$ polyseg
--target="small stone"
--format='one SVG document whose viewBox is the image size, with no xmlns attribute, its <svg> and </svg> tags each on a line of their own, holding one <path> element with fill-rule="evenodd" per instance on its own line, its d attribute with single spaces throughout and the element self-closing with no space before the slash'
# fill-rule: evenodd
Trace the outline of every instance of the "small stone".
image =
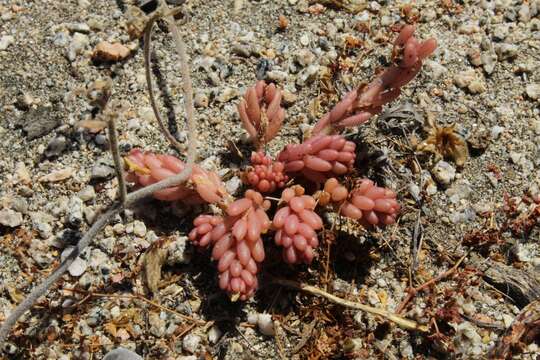
<svg viewBox="0 0 540 360">
<path fill-rule="evenodd" d="M 478 66 L 482 65 L 481 54 L 479 50 L 475 49 L 470 49 L 467 54 L 468 59 L 471 64 L 478 67 Z"/>
<path fill-rule="evenodd" d="M 89 39 L 88 36 L 78 32 L 74 34 L 70 43 L 67 50 L 67 56 L 68 60 L 73 61 L 76 59 L 77 55 L 81 54 L 86 47 L 87 47 L 89 43 Z"/>
<path fill-rule="evenodd" d="M 276 82 L 281 83 L 285 82 L 288 78 L 289 77 L 288 73 L 280 70 L 271 70 L 273 71 L 268 71 L 266 75 L 269 80 L 276 81 Z"/>
<path fill-rule="evenodd" d="M 460 88 L 464 88 L 468 87 L 470 83 L 476 79 L 476 72 L 472 69 L 468 69 L 470 70 L 463 71 L 459 73 L 454 76 L 454 83 Z"/>
<path fill-rule="evenodd" d="M 307 85 L 313 82 L 316 78 L 318 74 L 320 67 L 319 65 L 314 64 L 309 66 L 300 72 L 298 75 L 296 82 L 297 85 L 302 86 Z"/>
<path fill-rule="evenodd" d="M 481 60 L 484 71 L 488 74 L 492 74 L 495 68 L 497 57 L 495 53 L 489 52 L 485 52 L 481 54 Z"/>
<path fill-rule="evenodd" d="M 314 62 L 316 58 L 315 56 L 310 50 L 306 49 L 301 49 L 296 55 L 296 60 L 298 63 L 304 67 L 310 65 Z"/>
<path fill-rule="evenodd" d="M 130 49 L 120 43 L 111 43 L 104 41 L 102 41 L 96 45 L 93 53 L 92 58 L 95 61 L 114 62 L 123 60 L 130 55 Z"/>
<path fill-rule="evenodd" d="M 505 43 L 501 43 L 503 44 L 499 44 L 496 48 L 496 52 L 498 56 L 499 60 L 509 60 L 514 58 L 517 57 L 518 52 L 519 48 L 517 45 Z"/>
<path fill-rule="evenodd" d="M 258 313 L 258 317 L 257 324 L 260 331 L 263 335 L 272 336 L 275 334 L 274 327 L 274 325 L 271 314 L 263 313 L 259 314 Z"/>
<path fill-rule="evenodd" d="M 493 33 L 493 39 L 496 41 L 502 41 L 507 37 L 509 32 L 509 27 L 505 24 L 501 24 L 503 25 L 497 25 L 494 30 Z"/>
<path fill-rule="evenodd" d="M 532 83 L 534 84 L 530 84 L 526 85 L 526 89 L 525 91 L 528 97 L 533 100 L 539 100 L 540 98 L 540 83 Z"/>
<path fill-rule="evenodd" d="M 133 232 L 136 236 L 143 237 L 146 235 L 147 230 L 145 225 L 143 222 L 136 220 L 133 224 Z"/>
<path fill-rule="evenodd" d="M 77 257 L 68 268 L 68 272 L 69 272 L 71 276 L 78 277 L 82 275 L 86 270 L 88 265 L 87 266 L 87 262 L 83 259 L 79 257 Z M 67 247 L 62 253 L 61 256 L 61 260 L 64 261 L 73 250 L 75 248 L 71 247 Z"/>
<path fill-rule="evenodd" d="M 93 167 L 91 173 L 91 179 L 95 180 L 99 180 L 106 179 L 111 177 L 115 174 L 115 170 L 111 166 L 101 163 L 98 161 Z"/>
<path fill-rule="evenodd" d="M 69 23 L 71 24 L 67 24 L 66 27 L 70 32 L 76 32 L 83 33 L 87 34 L 90 33 L 90 27 L 85 23 Z"/>
<path fill-rule="evenodd" d="M 531 13 L 530 8 L 528 4 L 525 3 L 521 5 L 519 10 L 518 12 L 519 20 L 522 22 L 526 23 L 530 21 L 531 17 Z"/>
<path fill-rule="evenodd" d="M 511 153 L 510 151 L 510 158 L 514 164 L 519 164 L 521 159 L 523 155 L 521 153 L 512 151 Z"/>
<path fill-rule="evenodd" d="M 184 264 L 188 264 L 191 259 L 191 253 L 187 250 L 189 249 L 188 244 L 188 236 L 181 236 L 175 235 L 172 241 L 167 245 L 168 255 L 166 261 L 167 265 Z"/>
<path fill-rule="evenodd" d="M 11 209 L 3 209 L 1 210 L 0 211 L 0 224 L 9 227 L 17 227 L 21 225 L 23 221 L 23 219 L 22 214 L 18 212 Z"/>
<path fill-rule="evenodd" d="M 297 100 L 298 96 L 297 95 L 286 90 L 285 89 L 282 93 L 282 101 L 284 106 L 290 106 L 294 104 Z"/>
<path fill-rule="evenodd" d="M 159 338 L 163 337 L 165 333 L 165 331 L 166 321 L 161 318 L 159 313 L 158 313 L 153 312 L 149 314 L 149 320 L 150 328 L 149 330 L 151 334 Z"/>
<path fill-rule="evenodd" d="M 82 223 L 83 219 L 83 206 L 84 208 L 83 202 L 79 197 L 73 196 L 70 200 L 68 204 L 67 211 L 67 220 L 68 224 L 75 227 L 79 227 Z"/>
<path fill-rule="evenodd" d="M 2 51 L 6 50 L 9 46 L 15 42 L 15 40 L 13 36 L 9 35 L 5 35 L 5 36 L 0 37 L 0 51 Z"/>
<path fill-rule="evenodd" d="M 225 183 L 225 187 L 228 193 L 232 195 L 235 195 L 238 191 L 240 188 L 242 184 L 242 180 L 237 176 L 234 176 Z"/>
<path fill-rule="evenodd" d="M 455 168 L 450 164 L 446 162 L 441 160 L 433 167 L 432 172 L 435 178 L 440 184 L 444 185 L 448 185 L 454 180 L 456 173 Z"/>
<path fill-rule="evenodd" d="M 94 199 L 96 195 L 94 187 L 90 185 L 89 185 L 87 186 L 86 186 L 81 190 L 77 194 L 80 199 L 84 202 L 86 202 Z"/>
<path fill-rule="evenodd" d="M 212 344 L 213 344 L 217 343 L 220 338 L 221 338 L 222 334 L 221 330 L 215 325 L 211 327 L 208 332 L 208 341 Z"/>
<path fill-rule="evenodd" d="M 256 69 L 256 76 L 257 80 L 262 80 L 266 78 L 267 74 L 267 72 L 271 70 L 272 66 L 271 60 L 265 58 L 261 58 L 257 64 Z"/>
<path fill-rule="evenodd" d="M 103 360 L 143 360 L 143 358 L 137 354 L 129 350 L 122 348 L 119 348 L 112 350 L 106 354 L 103 358 Z M 120 334 L 117 333 L 117 336 L 120 337 Z M 122 328 L 118 330 L 125 330 Z"/>
<path fill-rule="evenodd" d="M 469 91 L 473 94 L 477 94 L 482 93 L 486 91 L 486 86 L 484 82 L 477 80 L 473 80 L 467 87 Z"/>
<path fill-rule="evenodd" d="M 46 175 L 42 176 L 39 180 L 41 182 L 56 182 L 68 179 L 69 178 L 74 175 L 74 171 L 71 167 L 67 167 L 67 168 L 54 171 Z"/>
<path fill-rule="evenodd" d="M 15 178 L 15 183 L 19 183 L 27 185 L 31 183 L 31 177 L 29 172 L 24 163 L 25 162 L 17 162 L 15 166 L 15 174 L 14 172 Z"/>
<path fill-rule="evenodd" d="M 444 66 L 437 62 L 432 60 L 426 60 L 426 65 L 431 71 L 431 75 L 432 75 L 434 79 L 438 79 L 443 76 L 448 72 L 448 69 Z"/>
<path fill-rule="evenodd" d="M 234 44 L 231 49 L 231 52 L 236 55 L 247 58 L 251 56 L 252 50 L 249 46 L 242 44 Z"/>
<path fill-rule="evenodd" d="M 197 335 L 193 334 L 189 334 L 184 337 L 184 338 L 182 342 L 183 349 L 193 354 L 196 353 L 201 341 L 201 337 Z"/>
<path fill-rule="evenodd" d="M 469 35 L 480 31 L 480 27 L 476 24 L 470 23 L 466 23 L 468 24 L 462 24 L 458 29 L 458 33 L 463 34 Z"/>
<path fill-rule="evenodd" d="M 65 136 L 61 135 L 59 135 L 52 139 L 47 146 L 46 150 L 45 151 L 45 157 L 50 158 L 58 156 L 66 149 L 67 145 L 67 140 Z"/>
<path fill-rule="evenodd" d="M 310 39 L 309 34 L 305 33 L 300 37 L 300 43 L 304 46 L 308 46 L 310 42 Z"/>
<path fill-rule="evenodd" d="M 195 106 L 200 108 L 204 108 L 208 107 L 209 103 L 209 99 L 207 95 L 203 92 L 197 92 L 194 97 L 194 102 Z"/>
<path fill-rule="evenodd" d="M 496 139 L 504 132 L 505 128 L 497 125 L 496 125 L 492 127 L 491 130 L 490 134 L 492 139 L 494 140 Z"/>
<path fill-rule="evenodd" d="M 239 96 L 239 92 L 237 88 L 227 87 L 221 92 L 217 98 L 217 101 L 221 103 L 225 103 Z"/>
<path fill-rule="evenodd" d="M 507 314 L 503 314 L 502 316 L 505 327 L 508 328 L 510 327 L 514 319 L 513 317 Z"/>
</svg>

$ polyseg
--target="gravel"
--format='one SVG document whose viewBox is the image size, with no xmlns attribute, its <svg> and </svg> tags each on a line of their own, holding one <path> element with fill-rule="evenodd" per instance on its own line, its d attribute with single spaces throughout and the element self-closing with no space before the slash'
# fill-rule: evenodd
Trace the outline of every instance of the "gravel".
<svg viewBox="0 0 540 360">
<path fill-rule="evenodd" d="M 483 248 L 463 246 L 463 235 L 489 224 L 498 229 L 505 221 L 506 196 L 525 200 L 540 182 L 539 141 L 540 128 L 538 55 L 540 22 L 538 1 L 497 1 L 451 2 L 448 8 L 433 0 L 414 3 L 407 19 L 407 2 L 363 1 L 319 1 L 185 1 L 186 24 L 181 26 L 191 60 L 201 160 L 222 173 L 231 194 L 243 191 L 240 170 L 250 153 L 235 107 L 246 88 L 259 79 L 275 82 L 284 89 L 283 100 L 288 116 L 277 138 L 265 149 L 273 155 L 289 142 L 299 142 L 303 134 L 344 93 L 370 79 L 372 74 L 387 63 L 395 24 L 415 21 L 421 38 L 436 37 L 440 47 L 391 107 L 409 105 L 404 119 L 397 118 L 390 134 L 375 120 L 346 134 L 359 143 L 357 171 L 397 190 L 403 209 L 399 225 L 383 230 L 353 232 L 345 221 L 334 221 L 337 237 L 331 248 L 332 263 L 326 275 L 326 250 L 311 267 L 283 268 L 269 238 L 265 274 L 308 282 L 345 298 L 394 311 L 412 280 L 416 286 L 452 266 L 459 257 L 469 252 L 484 261 L 495 259 L 510 268 L 537 274 L 540 258 L 537 226 L 527 236 L 504 232 L 500 243 Z M 208 252 L 195 252 L 187 238 L 192 218 L 204 210 L 149 200 L 113 220 L 69 269 L 68 273 L 18 325 L 0 358 L 102 358 L 118 344 L 146 358 L 193 359 L 208 356 L 223 358 L 329 358 L 334 357 L 389 358 L 440 357 L 450 353 L 457 358 L 484 358 L 501 336 L 501 330 L 479 326 L 476 321 L 510 323 L 520 309 L 478 277 L 464 284 L 477 264 L 468 256 L 456 277 L 437 283 L 437 292 L 418 293 L 404 314 L 423 323 L 430 323 L 433 304 L 449 306 L 449 314 L 464 313 L 474 320 L 438 321 L 450 347 L 395 327 L 386 328 L 373 316 L 335 306 L 313 297 L 268 285 L 249 303 L 231 303 L 219 290 Z M 118 190 L 105 129 L 95 133 L 80 127 L 81 121 L 97 120 L 96 96 L 88 91 L 98 79 L 113 79 L 113 99 L 127 102 L 117 121 L 122 154 L 136 147 L 163 153 L 174 153 L 160 134 L 148 101 L 141 45 L 136 36 L 148 15 L 132 6 L 136 1 L 98 2 L 49 2 L 46 7 L 29 0 L 0 4 L 0 139 L 0 223 L 2 247 L 0 254 L 0 317 L 5 317 L 39 279 L 43 279 L 117 196 Z M 174 111 L 161 107 L 164 117 L 176 120 L 178 139 L 186 140 L 181 77 L 176 54 L 162 24 L 157 24 L 153 39 L 155 87 L 160 103 L 173 103 Z M 486 146 L 474 148 L 462 168 L 449 159 L 413 150 L 427 135 L 422 125 L 432 122 L 439 126 L 455 125 L 468 141 L 481 130 L 487 134 Z M 144 282 L 143 254 L 162 243 L 168 248 L 157 293 L 149 294 Z M 423 234 L 416 267 L 411 273 L 413 234 L 418 220 Z M 121 44 L 122 54 L 95 52 L 99 43 Z M 537 344 L 525 345 L 522 359 L 533 359 L 538 352 Z M 525 217 L 532 204 L 520 200 L 516 212 Z M 342 4 L 361 5 L 356 15 L 349 12 Z M 279 30 L 279 14 L 287 19 L 288 27 Z M 449 293 L 455 304 L 436 296 Z M 292 354 L 306 333 L 306 344 Z M 374 162 L 383 150 L 386 161 Z M 161 307 L 134 298 L 141 296 Z M 178 312 L 204 324 L 184 319 Z"/>
</svg>

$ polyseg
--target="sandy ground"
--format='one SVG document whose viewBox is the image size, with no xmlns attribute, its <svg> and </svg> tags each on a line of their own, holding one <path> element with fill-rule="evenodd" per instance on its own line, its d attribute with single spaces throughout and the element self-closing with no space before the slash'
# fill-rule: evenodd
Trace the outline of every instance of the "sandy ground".
<svg viewBox="0 0 540 360">
<path fill-rule="evenodd" d="M 251 150 L 235 109 L 240 97 L 259 77 L 275 82 L 286 91 L 287 122 L 267 150 L 273 155 L 289 142 L 300 142 L 303 132 L 349 89 L 371 79 L 374 72 L 387 64 L 397 24 L 416 23 L 418 38 L 435 37 L 440 45 L 421 73 L 385 111 L 382 117 L 346 134 L 358 144 L 357 173 L 396 190 L 403 208 L 398 225 L 369 232 L 338 218 L 312 266 L 284 267 L 269 240 L 260 291 L 251 301 L 231 303 L 216 285 L 216 272 L 206 253 L 196 253 L 185 239 L 194 215 L 202 210 L 148 201 L 106 227 L 73 268 L 16 326 L 0 355 L 8 359 L 97 359 L 120 344 L 150 359 L 302 359 L 359 358 L 367 359 L 486 358 L 524 307 L 538 298 L 540 255 L 537 203 L 540 183 L 540 77 L 540 1 L 418 1 L 411 7 L 408 2 L 339 0 L 318 3 L 301 0 L 253 1 L 187 1 L 180 24 L 188 47 L 196 101 L 200 160 L 222 176 L 231 192 L 240 192 L 239 173 Z M 125 102 L 118 125 L 122 154 L 135 147 L 174 154 L 159 131 L 149 104 L 144 71 L 142 44 L 135 27 L 145 22 L 144 14 L 128 1 L 0 1 L 0 153 L 0 322 L 31 288 L 59 264 L 62 255 L 116 197 L 117 188 L 105 130 L 80 127 L 97 117 L 95 82 L 109 76 L 113 82 L 113 99 Z M 402 314 L 431 328 L 428 334 L 407 331 L 371 315 L 347 309 L 317 297 L 270 285 L 269 276 L 303 281 L 341 297 L 394 311 L 412 284 L 416 287 L 449 269 L 463 257 L 454 273 L 415 297 Z M 179 65 L 164 24 L 158 24 L 154 36 L 154 73 L 172 129 L 182 143 L 186 138 Z M 153 242 L 166 239 L 170 250 L 157 294 L 150 294 L 145 286 L 142 260 Z M 469 155 L 460 167 L 456 158 L 419 150 L 431 130 L 453 126 L 454 137 L 438 137 L 442 149 L 466 142 Z M 95 62 L 94 50 L 100 41 L 125 44 L 130 53 L 124 61 Z M 539 345 L 525 339 L 510 350 L 514 359 L 536 359 Z M 287 19 L 287 28 L 279 29 L 279 15 Z M 257 320 L 260 313 L 272 314 L 271 320 Z"/>
</svg>

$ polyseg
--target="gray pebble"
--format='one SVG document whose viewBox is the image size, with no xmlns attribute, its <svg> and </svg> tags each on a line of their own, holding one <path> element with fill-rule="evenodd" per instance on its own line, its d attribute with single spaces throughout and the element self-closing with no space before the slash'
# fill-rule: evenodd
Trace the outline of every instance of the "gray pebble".
<svg viewBox="0 0 540 360">
<path fill-rule="evenodd" d="M 435 178 L 440 184 L 444 185 L 448 185 L 454 180 L 456 173 L 455 168 L 450 164 L 446 162 L 441 160 L 433 167 L 432 172 Z"/>
<path fill-rule="evenodd" d="M 84 205 L 82 200 L 79 197 L 75 196 L 70 199 L 68 204 L 67 211 L 67 220 L 68 224 L 75 227 L 79 227 L 82 223 L 83 219 L 83 211 Z"/>
<path fill-rule="evenodd" d="M 122 348 L 117 348 L 107 353 L 103 358 L 103 360 L 143 360 L 143 358 L 137 354 L 129 350 Z"/>
<path fill-rule="evenodd" d="M 101 179 L 99 180 L 106 179 L 112 177 L 115 173 L 115 171 L 113 167 L 98 162 L 93 166 L 91 174 L 91 178 L 94 180 Z"/>
<path fill-rule="evenodd" d="M 55 157 L 59 155 L 66 149 L 67 145 L 67 138 L 61 135 L 53 138 L 49 143 L 45 151 L 45 155 L 48 159 L 49 158 Z"/>
<path fill-rule="evenodd" d="M 185 350 L 191 353 L 195 353 L 197 350 L 200 344 L 201 340 L 202 340 L 200 336 L 191 333 L 189 334 L 183 338 L 182 345 L 184 349 Z"/>
<path fill-rule="evenodd" d="M 528 97 L 533 100 L 539 100 L 540 98 L 540 83 L 532 83 L 534 84 L 530 84 L 526 85 L 526 87 L 525 91 Z"/>
<path fill-rule="evenodd" d="M 23 219 L 22 214 L 18 212 L 11 209 L 3 209 L 1 210 L 0 211 L 0 224 L 9 227 L 17 227 L 21 225 L 23 221 Z"/>
<path fill-rule="evenodd" d="M 0 51 L 2 51 L 6 50 L 9 46 L 15 42 L 15 40 L 13 36 L 9 35 L 5 35 L 5 36 L 0 37 Z"/>
<path fill-rule="evenodd" d="M 95 191 L 93 186 L 89 185 L 87 186 L 86 186 L 81 190 L 77 194 L 80 199 L 84 202 L 86 202 L 94 199 L 96 195 Z"/>
</svg>

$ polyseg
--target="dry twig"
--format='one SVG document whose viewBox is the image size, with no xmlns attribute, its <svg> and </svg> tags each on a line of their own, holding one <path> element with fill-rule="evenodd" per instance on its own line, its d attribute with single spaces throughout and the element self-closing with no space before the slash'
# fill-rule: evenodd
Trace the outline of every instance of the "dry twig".
<svg viewBox="0 0 540 360">
<path fill-rule="evenodd" d="M 316 287 L 289 280 L 281 279 L 274 279 L 274 283 L 291 288 L 309 293 L 313 295 L 324 297 L 334 303 L 340 305 L 353 309 L 364 311 L 368 313 L 382 317 L 396 324 L 402 328 L 408 330 L 416 330 L 422 332 L 428 332 L 429 330 L 427 326 L 419 324 L 412 320 L 404 318 L 394 313 L 389 312 L 385 310 L 376 308 L 363 304 L 354 302 L 340 298 L 332 294 L 326 292 Z"/>
<path fill-rule="evenodd" d="M 181 184 L 189 179 L 194 161 L 196 156 L 196 130 L 194 118 L 193 102 L 191 81 L 187 59 L 186 50 L 174 21 L 169 19 L 169 25 L 173 30 L 173 34 L 177 46 L 177 50 L 180 55 L 182 73 L 184 82 L 185 102 L 187 120 L 188 136 L 188 148 L 187 165 L 183 171 L 178 174 L 129 194 L 126 198 L 124 203 L 116 202 L 100 217 L 95 222 L 77 244 L 72 251 L 67 257 L 49 276 L 33 289 L 27 297 L 16 307 L 2 324 L 0 328 L 0 347 L 3 345 L 11 329 L 20 317 L 26 313 L 36 302 L 41 296 L 45 295 L 50 287 L 59 280 L 73 262 L 86 248 L 93 240 L 100 230 L 104 227 L 118 214 L 125 209 L 133 205 L 142 199 L 150 196 L 156 191 Z M 147 73 L 149 70 L 149 62 L 145 62 Z M 158 13 L 151 21 L 155 21 L 159 15 Z M 172 19 L 171 14 L 167 15 Z"/>
<path fill-rule="evenodd" d="M 125 299 L 138 300 L 142 301 L 163 311 L 168 312 L 185 320 L 197 324 L 202 325 L 206 324 L 206 322 L 180 313 L 174 310 L 161 305 L 157 303 L 138 294 L 133 295 L 131 294 L 118 294 L 96 293 L 82 290 L 74 289 L 62 289 L 65 291 L 83 294 L 86 295 L 85 299 L 92 297 L 106 298 Z"/>
<path fill-rule="evenodd" d="M 119 192 L 119 197 L 122 204 L 126 203 L 127 194 L 127 190 L 125 180 L 123 168 L 123 163 L 119 152 L 115 117 L 111 116 L 108 120 L 108 131 L 110 146 L 110 150 L 114 161 L 116 174 L 118 180 Z"/>
<path fill-rule="evenodd" d="M 466 254 L 459 259 L 453 267 L 437 276 L 433 278 L 421 285 L 415 288 L 407 288 L 407 295 L 404 299 L 399 305 L 396 310 L 396 314 L 400 314 L 411 300 L 412 300 L 417 293 L 429 287 L 439 281 L 449 276 L 454 273 L 466 257 L 468 255 Z"/>
</svg>

